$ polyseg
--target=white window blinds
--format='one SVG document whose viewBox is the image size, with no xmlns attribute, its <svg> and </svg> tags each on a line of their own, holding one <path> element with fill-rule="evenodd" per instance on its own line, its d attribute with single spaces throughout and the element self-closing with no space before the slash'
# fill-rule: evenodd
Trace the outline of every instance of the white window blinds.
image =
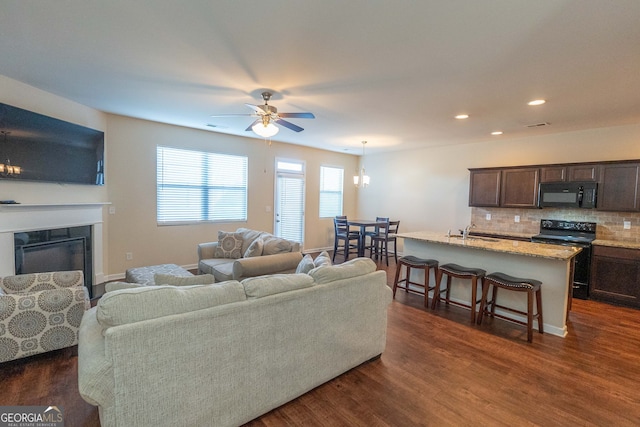
<svg viewBox="0 0 640 427">
<path fill-rule="evenodd" d="M 320 171 L 320 189 L 319 212 L 319 218 L 335 217 L 342 214 L 343 210 L 343 185 L 344 171 L 340 168 L 321 166 Z"/>
<path fill-rule="evenodd" d="M 157 146 L 157 224 L 169 224 L 211 221 L 247 221 L 247 187 L 248 157 L 188 150 Z"/>
</svg>

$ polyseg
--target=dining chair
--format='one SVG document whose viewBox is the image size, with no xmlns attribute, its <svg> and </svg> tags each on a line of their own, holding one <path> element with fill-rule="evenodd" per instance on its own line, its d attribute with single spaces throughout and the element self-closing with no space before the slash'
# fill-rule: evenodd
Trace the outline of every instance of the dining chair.
<svg viewBox="0 0 640 427">
<path fill-rule="evenodd" d="M 351 253 L 358 255 L 358 244 L 360 237 L 359 232 L 349 230 L 348 220 L 347 220 L 346 216 L 336 216 L 334 219 L 334 248 L 332 261 L 335 262 L 336 255 L 340 250 L 344 255 L 344 261 L 347 261 Z M 350 242 L 355 241 L 355 244 Z M 341 245 L 340 242 L 344 242 Z"/>
<path fill-rule="evenodd" d="M 378 235 L 379 233 L 379 227 L 375 227 L 373 230 L 365 232 L 364 240 L 365 250 L 367 249 L 371 249 L 371 248 L 373 244 L 372 237 Z M 376 217 L 376 222 L 389 222 L 389 217 Z M 366 241 L 368 236 L 369 242 Z"/>
<path fill-rule="evenodd" d="M 377 259 L 379 254 L 382 258 L 382 252 L 384 248 L 381 244 L 386 239 L 388 235 L 389 223 L 389 217 L 376 217 L 376 221 L 385 225 L 377 225 L 373 231 L 366 233 L 365 239 L 369 236 L 369 243 L 365 245 L 365 250 L 369 248 L 369 257 Z"/>
<path fill-rule="evenodd" d="M 389 251 L 389 244 L 393 242 L 393 253 L 396 264 L 398 263 L 396 246 L 397 242 L 397 238 L 395 235 L 398 231 L 400 221 L 388 221 L 386 226 L 382 226 L 378 227 L 378 234 L 371 236 L 371 243 L 369 247 L 370 253 L 370 257 L 375 257 L 376 260 L 384 255 L 386 264 L 388 267 Z"/>
</svg>

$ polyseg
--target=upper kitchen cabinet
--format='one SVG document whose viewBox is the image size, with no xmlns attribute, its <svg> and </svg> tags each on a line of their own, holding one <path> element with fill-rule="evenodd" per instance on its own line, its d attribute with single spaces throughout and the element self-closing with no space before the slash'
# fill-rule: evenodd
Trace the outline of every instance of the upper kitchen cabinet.
<svg viewBox="0 0 640 427">
<path fill-rule="evenodd" d="M 568 181 L 572 182 L 589 181 L 594 182 L 598 181 L 599 176 L 598 172 L 599 172 L 600 165 L 594 164 L 585 164 L 583 165 L 573 165 L 567 166 Z"/>
<path fill-rule="evenodd" d="M 478 207 L 500 207 L 500 194 L 501 170 L 491 169 L 480 169 L 474 170 L 470 169 L 469 206 Z"/>
<path fill-rule="evenodd" d="M 567 166 L 563 166 L 559 165 L 558 166 L 552 165 L 554 166 L 544 166 L 540 168 L 540 183 L 553 182 L 563 182 L 567 181 Z"/>
<path fill-rule="evenodd" d="M 540 172 L 540 168 L 518 168 L 516 169 L 505 169 L 502 171 L 501 194 L 501 207 L 533 208 L 537 207 L 538 197 L 538 191 Z"/>
<path fill-rule="evenodd" d="M 613 163 L 600 165 L 600 182 L 598 190 L 598 196 L 597 209 L 607 211 L 640 211 L 639 191 L 640 163 Z"/>
</svg>

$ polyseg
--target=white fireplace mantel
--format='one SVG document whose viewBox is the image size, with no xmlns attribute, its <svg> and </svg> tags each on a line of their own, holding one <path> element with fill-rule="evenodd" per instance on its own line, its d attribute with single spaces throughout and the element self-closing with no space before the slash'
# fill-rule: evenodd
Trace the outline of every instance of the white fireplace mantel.
<svg viewBox="0 0 640 427">
<path fill-rule="evenodd" d="M 92 241 L 94 284 L 98 284 L 104 282 L 103 249 L 103 207 L 111 203 L 69 203 L 65 204 L 6 204 L 0 205 L 0 277 L 15 274 L 14 233 L 89 225 L 93 227 L 93 237 Z"/>
</svg>

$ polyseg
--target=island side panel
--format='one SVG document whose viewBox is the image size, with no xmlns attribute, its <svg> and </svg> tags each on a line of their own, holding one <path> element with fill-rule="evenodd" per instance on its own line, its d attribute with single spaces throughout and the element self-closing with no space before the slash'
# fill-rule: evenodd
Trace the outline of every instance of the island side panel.
<svg viewBox="0 0 640 427">
<path fill-rule="evenodd" d="M 488 274 L 498 271 L 518 277 L 536 279 L 542 281 L 543 320 L 545 333 L 565 337 L 567 333 L 566 318 L 568 299 L 568 286 L 570 279 L 570 260 L 560 260 L 490 251 L 472 247 L 458 246 L 405 238 L 404 247 L 404 255 L 412 255 L 424 258 L 430 258 L 438 260 L 440 264 L 454 263 L 467 267 L 481 268 L 486 270 Z M 498 304 L 526 311 L 526 293 L 498 290 Z M 468 281 L 460 281 L 454 278 L 452 282 L 452 298 L 458 301 L 466 302 L 470 300 L 471 291 Z M 522 320 L 526 320 L 523 316 L 519 318 L 517 314 L 504 311 L 501 314 Z M 416 276 L 415 280 L 419 282 L 424 278 Z M 519 243 L 514 241 L 514 246 Z M 423 274 L 418 270 L 417 274 Z"/>
</svg>

